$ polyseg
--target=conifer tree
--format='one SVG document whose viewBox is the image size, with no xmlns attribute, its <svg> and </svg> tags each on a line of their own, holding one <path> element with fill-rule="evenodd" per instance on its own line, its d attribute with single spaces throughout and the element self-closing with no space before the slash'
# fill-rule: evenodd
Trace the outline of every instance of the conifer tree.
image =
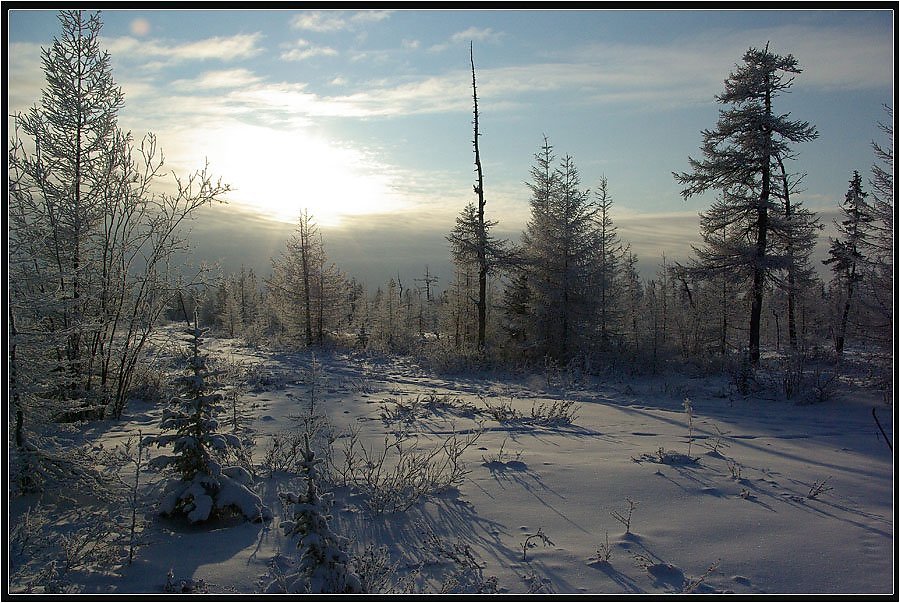
<svg viewBox="0 0 900 603">
<path fill-rule="evenodd" d="M 596 286 L 598 309 L 598 327 L 601 347 L 604 351 L 608 350 L 611 337 L 615 335 L 621 313 L 619 306 L 619 279 L 623 249 L 611 213 L 613 201 L 608 191 L 607 177 L 602 176 L 595 192 L 597 210 L 596 219 L 597 239 L 596 256 Z"/>
<path fill-rule="evenodd" d="M 841 290 L 842 303 L 834 330 L 834 342 L 837 355 L 842 356 L 847 330 L 848 320 L 858 283 L 862 276 L 861 269 L 865 261 L 863 253 L 868 227 L 872 220 L 871 207 L 866 200 L 867 194 L 862 189 L 862 179 L 858 172 L 854 171 L 841 209 L 844 219 L 839 223 L 835 220 L 835 227 L 841 236 L 837 239 L 830 239 L 829 257 L 822 262 L 831 267 L 835 275 L 836 284 Z"/>
<path fill-rule="evenodd" d="M 776 178 L 778 185 L 774 187 L 773 196 L 782 201 L 782 211 L 773 216 L 773 240 L 775 252 L 782 255 L 784 263 L 783 274 L 775 272 L 772 278 L 785 293 L 787 302 L 788 336 L 791 349 L 796 352 L 798 348 L 797 320 L 798 304 L 803 298 L 802 291 L 810 288 L 816 280 L 816 275 L 812 265 L 811 258 L 817 239 L 817 232 L 822 228 L 815 214 L 806 208 L 795 196 L 800 192 L 799 186 L 803 176 L 792 179 L 787 172 L 782 158 L 778 156 L 776 160 L 777 167 Z"/>
<path fill-rule="evenodd" d="M 350 289 L 347 280 L 334 264 L 329 263 L 323 238 L 313 217 L 304 209 L 298 222 L 298 227 L 288 240 L 285 250 L 279 259 L 273 259 L 273 271 L 267 282 L 267 288 L 283 322 L 287 325 L 289 336 L 300 341 L 307 347 L 324 344 L 325 332 L 335 328 L 342 319 L 345 308 L 346 292 Z"/>
<path fill-rule="evenodd" d="M 473 141 L 476 182 L 472 187 L 477 198 L 477 203 L 469 203 L 457 218 L 455 226 L 447 238 L 450 243 L 452 257 L 455 265 L 462 270 L 473 268 L 477 275 L 478 290 L 474 305 L 477 315 L 477 338 L 475 344 L 476 349 L 483 350 L 485 346 L 487 315 L 488 277 L 499 269 L 505 257 L 505 242 L 497 239 L 489 232 L 498 222 L 485 218 L 484 176 L 479 143 L 480 136 L 478 102 L 473 48 L 470 42 L 470 59 L 472 76 L 474 137 Z"/>
<path fill-rule="evenodd" d="M 792 86 L 794 75 L 802 71 L 793 55 L 780 56 L 770 52 L 767 45 L 762 51 L 751 47 L 744 55 L 743 60 L 725 81 L 725 91 L 715 99 L 730 108 L 721 109 L 716 130 L 703 130 L 702 160 L 688 158 L 692 171 L 672 174 L 684 187 L 681 192 L 684 200 L 712 189 L 722 194 L 708 213 L 710 225 L 702 230 L 720 231 L 730 225 L 729 238 L 725 244 L 728 252 L 720 258 L 714 249 L 709 249 L 704 262 L 712 269 L 720 270 L 729 262 L 748 274 L 750 301 L 748 350 L 751 364 L 759 364 L 760 320 L 766 281 L 773 268 L 783 268 L 783 264 L 773 260 L 772 248 L 773 188 L 777 183 L 772 169 L 776 158 L 790 156 L 790 145 L 817 138 L 816 129 L 805 121 L 790 120 L 788 115 L 776 114 L 774 100 Z"/>
<path fill-rule="evenodd" d="M 101 16 L 78 10 L 60 11 L 61 34 L 41 55 L 46 82 L 39 105 L 16 117 L 9 153 L 10 298 L 19 322 L 23 365 L 54 365 L 40 375 L 45 389 L 55 389 L 55 398 L 97 400 L 104 411 L 111 406 L 113 416 L 120 417 L 128 398 L 132 377 L 151 333 L 175 293 L 189 282 L 188 272 L 179 275 L 173 258 L 189 249 L 183 223 L 201 206 L 219 201 L 229 187 L 213 180 L 205 169 L 176 180 L 175 193 L 153 193 L 152 184 L 161 176 L 162 160 L 155 136 L 149 133 L 137 147 L 130 134 L 119 129 L 116 116 L 124 104 L 124 95 L 113 79 L 109 54 L 100 51 Z"/>
<path fill-rule="evenodd" d="M 214 379 L 218 373 L 209 369 L 206 355 L 203 351 L 203 336 L 209 329 L 200 329 L 196 313 L 193 326 L 185 330 L 190 351 L 188 373 L 179 379 L 182 392 L 165 410 L 160 425 L 162 434 L 145 438 L 144 444 L 160 447 L 172 446 L 173 454 L 157 456 L 150 463 L 156 468 L 173 468 L 177 475 L 166 487 L 159 509 L 162 515 L 184 515 L 193 523 L 205 521 L 215 514 L 230 509 L 236 510 L 251 521 L 267 521 L 273 517 L 270 510 L 262 504 L 261 498 L 248 488 L 252 476 L 242 467 L 222 467 L 221 460 L 228 448 L 240 447 L 240 439 L 236 435 L 217 432 L 218 424 L 216 417 L 223 409 L 221 394 L 214 391 Z"/>
<path fill-rule="evenodd" d="M 868 235 L 862 242 L 866 259 L 861 282 L 860 302 L 865 311 L 862 326 L 866 329 L 869 339 L 887 348 L 893 339 L 893 313 L 895 296 L 894 269 L 895 240 L 894 225 L 894 196 L 893 111 L 885 105 L 889 121 L 877 123 L 887 140 L 881 143 L 873 141 L 872 145 L 876 161 L 872 166 L 869 184 L 872 197 L 871 209 L 872 219 L 868 226 Z"/>
<path fill-rule="evenodd" d="M 352 570 L 349 556 L 347 552 L 348 540 L 334 532 L 329 524 L 328 503 L 329 496 L 319 491 L 320 477 L 318 467 L 323 461 L 315 457 L 315 453 L 310 448 L 308 434 L 304 434 L 304 447 L 300 464 L 306 480 L 306 491 L 300 494 L 289 492 L 280 494 L 281 498 L 293 506 L 293 519 L 282 524 L 287 534 L 298 537 L 299 559 L 283 579 L 271 583 L 267 590 L 271 592 L 350 594 L 363 592 L 361 580 Z"/>
<path fill-rule="evenodd" d="M 580 188 L 580 178 L 573 157 L 563 157 L 558 168 L 553 166 L 555 157 L 546 136 L 531 171 L 533 181 L 528 184 L 531 191 L 531 217 L 523 234 L 517 277 L 508 291 L 505 301 L 511 331 L 525 336 L 524 347 L 531 356 L 548 355 L 557 360 L 567 361 L 586 348 L 595 316 L 596 300 L 590 286 L 596 275 L 596 204 L 591 201 L 589 191 Z"/>
</svg>

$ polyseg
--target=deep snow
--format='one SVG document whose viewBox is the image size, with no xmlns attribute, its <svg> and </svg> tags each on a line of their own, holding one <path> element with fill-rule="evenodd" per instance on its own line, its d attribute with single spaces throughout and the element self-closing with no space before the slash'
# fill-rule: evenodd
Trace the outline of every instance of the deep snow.
<svg viewBox="0 0 900 603">
<path fill-rule="evenodd" d="M 891 438 L 893 421 L 878 392 L 844 383 L 829 402 L 802 407 L 787 401 L 731 394 L 727 379 L 668 374 L 651 377 L 612 376 L 565 384 L 541 374 L 429 375 L 409 359 L 316 352 L 325 379 L 317 406 L 339 430 L 355 424 L 366 444 L 375 447 L 398 425 L 382 419 L 393 399 L 407 402 L 434 394 L 480 407 L 504 403 L 527 415 L 535 405 L 572 400 L 578 413 L 571 425 L 502 424 L 481 415 L 483 434 L 462 456 L 470 472 L 461 484 L 400 512 L 369 516 L 356 493 L 345 488 L 335 492 L 331 529 L 358 544 L 386 545 L 401 575 L 419 567 L 419 589 L 438 590 L 454 566 L 426 543 L 469 544 L 487 577 L 493 576 L 501 593 L 601 594 L 699 592 L 814 594 L 840 593 L 887 594 L 895 592 L 894 458 L 870 416 L 875 405 Z M 133 565 L 79 578 L 84 593 L 162 593 L 170 570 L 177 580 L 202 580 L 209 592 L 258 593 L 272 564 L 296 553 L 296 540 L 285 536 L 279 523 L 290 520 L 276 493 L 298 487 L 299 476 L 261 474 L 255 487 L 276 518 L 264 524 L 222 519 L 198 526 L 154 517 Z M 207 338 L 211 356 L 266 367 L 275 381 L 240 398 L 256 438 L 255 461 L 260 462 L 270 436 L 292 430 L 308 399 L 309 352 L 290 354 L 251 350 L 235 340 Z M 441 443 L 451 431 L 469 433 L 480 426 L 473 414 L 442 407 L 407 422 L 422 446 Z M 140 428 L 145 436 L 158 430 L 161 408 L 132 400 L 123 422 L 106 421 L 90 435 L 110 449 Z M 694 462 L 660 462 L 660 450 L 686 455 L 689 449 Z M 613 514 L 627 516 L 629 499 L 635 501 L 629 534 Z M 548 541 L 533 537 L 523 559 L 523 543 L 540 529 Z M 684 398 L 690 398 L 694 428 L 690 431 Z M 608 539 L 609 561 L 597 559 Z M 28 502 L 20 499 L 13 506 L 14 515 Z"/>
</svg>

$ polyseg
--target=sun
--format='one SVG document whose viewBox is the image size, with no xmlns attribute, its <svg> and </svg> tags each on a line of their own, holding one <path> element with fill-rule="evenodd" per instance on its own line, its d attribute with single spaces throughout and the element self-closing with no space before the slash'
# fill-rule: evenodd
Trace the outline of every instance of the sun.
<svg viewBox="0 0 900 603">
<path fill-rule="evenodd" d="M 342 217 L 398 212 L 409 205 L 395 185 L 392 170 L 362 150 L 341 145 L 301 129 L 281 130 L 235 122 L 226 126 L 207 128 L 202 134 L 202 144 L 212 172 L 222 176 L 222 180 L 232 186 L 227 201 L 246 207 L 269 219 L 295 224 L 303 211 L 308 211 L 319 225 L 340 228 Z"/>
</svg>

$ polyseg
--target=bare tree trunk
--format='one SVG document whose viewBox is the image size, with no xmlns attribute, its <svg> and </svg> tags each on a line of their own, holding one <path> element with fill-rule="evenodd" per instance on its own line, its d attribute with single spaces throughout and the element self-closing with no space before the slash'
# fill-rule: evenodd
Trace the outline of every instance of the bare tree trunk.
<svg viewBox="0 0 900 603">
<path fill-rule="evenodd" d="M 309 218 L 305 210 L 300 223 L 301 251 L 301 259 L 303 282 L 304 310 L 305 325 L 306 345 L 310 347 L 313 343 L 311 311 L 310 275 L 309 262 L 310 243 L 309 238 Z"/>
<path fill-rule="evenodd" d="M 792 351 L 797 349 L 796 323 L 795 315 L 796 293 L 795 277 L 796 269 L 793 240 L 796 233 L 790 225 L 792 218 L 792 210 L 790 202 L 790 189 L 785 168 L 781 156 L 775 155 L 781 172 L 785 207 L 785 216 L 789 224 L 787 247 L 788 260 L 787 289 L 788 337 Z"/>
<path fill-rule="evenodd" d="M 470 41 L 470 59 L 472 70 L 473 102 L 474 108 L 474 141 L 475 163 L 477 175 L 477 184 L 473 187 L 478 197 L 477 250 L 477 258 L 479 271 L 478 276 L 478 282 L 479 290 L 477 303 L 478 321 L 478 331 L 477 348 L 480 350 L 484 349 L 485 343 L 486 321 L 486 280 L 488 269 L 486 253 L 487 242 L 484 209 L 485 205 L 483 183 L 483 173 L 479 148 L 479 118 L 473 48 Z"/>
</svg>

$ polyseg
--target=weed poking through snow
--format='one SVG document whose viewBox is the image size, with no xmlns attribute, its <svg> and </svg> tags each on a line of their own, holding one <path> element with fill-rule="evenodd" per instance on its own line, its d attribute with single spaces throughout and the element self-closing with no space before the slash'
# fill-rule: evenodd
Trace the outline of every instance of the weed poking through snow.
<svg viewBox="0 0 900 603">
<path fill-rule="evenodd" d="M 554 544 L 544 532 L 542 527 L 540 527 L 537 532 L 533 533 L 527 534 L 525 540 L 521 544 L 523 552 L 523 561 L 527 562 L 527 553 L 530 548 L 536 548 L 538 540 L 545 546 L 553 546 Z"/>
<path fill-rule="evenodd" d="M 814 482 L 809 491 L 807 495 L 807 499 L 815 499 L 821 494 L 828 491 L 833 490 L 833 487 L 825 485 L 831 477 L 830 475 L 821 481 Z"/>
<path fill-rule="evenodd" d="M 631 534 L 631 522 L 634 510 L 639 503 L 627 496 L 626 501 L 629 507 L 627 511 L 623 514 L 616 510 L 610 511 L 610 515 L 625 526 L 626 534 Z"/>
<path fill-rule="evenodd" d="M 609 535 L 607 530 L 605 536 L 605 541 L 599 545 L 595 555 L 589 558 L 589 561 L 604 564 L 608 564 L 612 556 L 612 552 L 613 550 L 609 542 Z"/>
</svg>

